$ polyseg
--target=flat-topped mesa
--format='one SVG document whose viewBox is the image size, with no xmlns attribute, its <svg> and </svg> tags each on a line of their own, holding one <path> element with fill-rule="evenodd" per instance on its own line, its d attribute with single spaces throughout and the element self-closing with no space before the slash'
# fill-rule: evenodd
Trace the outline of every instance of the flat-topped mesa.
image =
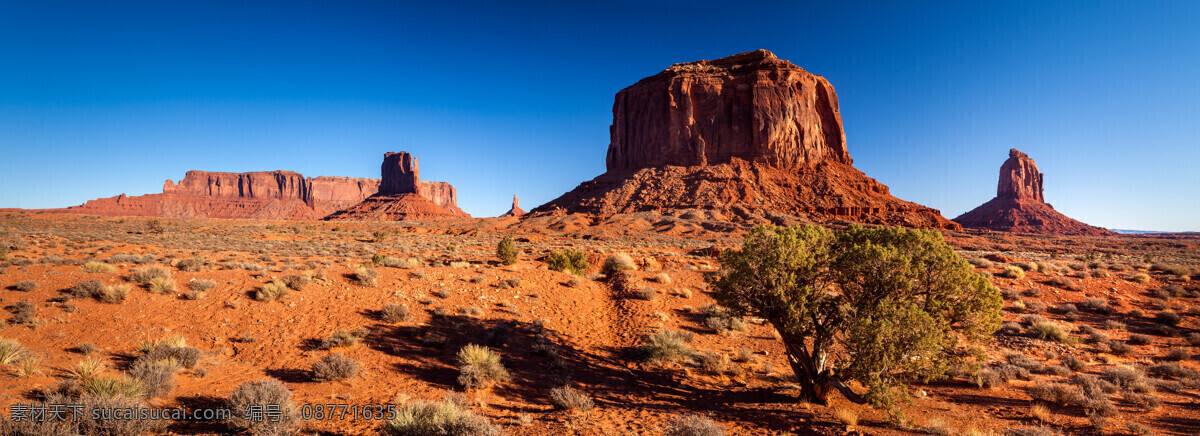
<svg viewBox="0 0 1200 436">
<path fill-rule="evenodd" d="M 852 164 L 846 145 L 836 94 L 828 81 L 764 50 L 759 50 L 718 59 L 675 64 L 620 91 L 615 98 L 606 163 L 608 171 L 664 166 L 702 166 L 729 162 L 735 158 L 779 168 L 809 166 L 828 161 Z"/>
<path fill-rule="evenodd" d="M 1039 172 L 1035 162 L 1024 153 L 1014 148 L 1009 150 L 1009 157 L 1000 168 L 997 192 L 997 197 L 1044 202 L 1043 189 L 1043 174 Z"/>
<path fill-rule="evenodd" d="M 1001 166 L 996 197 L 954 219 L 958 223 L 965 227 L 1009 232 L 1099 236 L 1116 234 L 1106 229 L 1091 226 L 1068 217 L 1056 210 L 1043 199 L 1043 174 L 1039 172 L 1035 163 L 1029 156 L 1015 149 L 1010 149 L 1008 158 Z"/>
<path fill-rule="evenodd" d="M 309 200 L 309 186 L 304 176 L 294 171 L 269 171 L 238 173 L 198 171 L 188 171 L 183 179 L 177 184 L 168 179 L 164 182 L 163 193 L 174 194 L 267 199 L 272 198 Z"/>
<path fill-rule="evenodd" d="M 382 182 L 378 193 L 386 195 L 409 193 L 418 193 L 419 179 L 419 169 L 416 157 L 407 152 L 387 152 L 381 167 Z"/>
</svg>

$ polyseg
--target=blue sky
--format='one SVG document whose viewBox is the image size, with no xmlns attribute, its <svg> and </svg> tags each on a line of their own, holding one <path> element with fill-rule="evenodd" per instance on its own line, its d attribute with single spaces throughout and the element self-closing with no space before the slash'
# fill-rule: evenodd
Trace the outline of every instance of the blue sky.
<svg viewBox="0 0 1200 436">
<path fill-rule="evenodd" d="M 935 207 L 950 219 L 993 197 L 999 167 L 1013 146 L 1033 156 L 1045 176 L 1047 201 L 1069 216 L 1103 227 L 1182 231 L 1200 229 L 1200 2 L 679 2 L 420 2 L 368 1 L 287 2 L 159 1 L 66 2 L 50 0 L 0 3 L 0 207 L 44 208 L 76 205 L 92 198 L 160 192 L 163 179 L 179 180 L 188 169 L 219 171 L 293 170 L 308 175 L 377 177 L 383 152 L 405 150 L 419 157 L 424 180 L 449 181 L 458 188 L 460 207 L 477 217 L 505 212 L 514 193 L 528 210 L 603 172 L 613 96 L 620 89 L 673 64 L 764 48 L 832 82 L 838 93 L 850 151 L 858 169 L 888 185 L 897 197 Z"/>
</svg>

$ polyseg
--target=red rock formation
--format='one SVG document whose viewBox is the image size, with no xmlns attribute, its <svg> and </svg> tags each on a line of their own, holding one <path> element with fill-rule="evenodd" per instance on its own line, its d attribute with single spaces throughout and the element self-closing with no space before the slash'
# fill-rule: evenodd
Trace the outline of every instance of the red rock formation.
<svg viewBox="0 0 1200 436">
<path fill-rule="evenodd" d="M 357 205 L 378 192 L 381 185 L 381 179 L 321 176 L 308 179 L 296 172 L 280 171 L 237 173 L 197 171 L 187 171 L 185 178 L 176 183 L 170 180 L 164 182 L 163 193 L 131 197 L 123 195 L 89 201 L 83 205 L 56 210 L 69 213 L 118 216 L 152 216 L 182 218 L 200 217 L 281 220 L 315 220 Z M 421 182 L 417 179 L 416 159 L 409 156 L 409 166 L 400 161 L 392 172 L 395 176 L 397 189 L 414 186 L 413 193 L 456 215 L 467 216 L 457 207 L 455 188 L 444 182 Z"/>
<path fill-rule="evenodd" d="M 499 217 L 519 217 L 524 215 L 527 213 L 519 207 L 519 200 L 516 195 L 514 195 L 512 204 L 511 209 Z"/>
<path fill-rule="evenodd" d="M 792 215 L 819 222 L 833 219 L 919 227 L 960 228 L 935 210 L 891 197 L 887 187 L 854 168 L 846 146 L 836 94 L 829 82 L 761 49 L 716 60 L 676 64 L 619 92 L 615 99 L 605 173 L 531 212 L 541 214 L 563 211 L 601 215 L 675 209 L 705 209 L 726 212 L 730 218 L 755 219 L 774 214 Z"/>
<path fill-rule="evenodd" d="M 1115 235 L 1113 231 L 1088 225 L 1070 218 L 1057 211 L 1049 204 L 1044 202 L 1043 189 L 1043 176 L 1032 159 L 1015 149 L 1011 149 L 1008 158 L 1001 167 L 996 197 L 980 206 L 954 219 L 957 223 L 970 228 L 983 228 L 1000 231 L 1028 233 L 1075 235 Z"/>
<path fill-rule="evenodd" d="M 387 152 L 381 167 L 381 179 L 379 192 L 350 207 L 333 213 L 326 217 L 327 220 L 386 221 L 444 218 L 468 218 L 471 217 L 456 206 L 456 190 L 446 182 L 420 182 L 419 169 L 416 157 L 406 152 L 395 153 Z"/>
</svg>

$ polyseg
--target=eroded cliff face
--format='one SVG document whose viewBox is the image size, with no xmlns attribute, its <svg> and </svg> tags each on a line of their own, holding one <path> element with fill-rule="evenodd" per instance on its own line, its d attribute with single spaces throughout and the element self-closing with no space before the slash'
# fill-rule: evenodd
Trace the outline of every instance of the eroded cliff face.
<svg viewBox="0 0 1200 436">
<path fill-rule="evenodd" d="M 713 60 L 677 64 L 616 93 L 605 173 L 531 212 L 537 214 L 569 212 L 599 215 L 679 209 L 714 210 L 730 218 L 757 221 L 767 216 L 788 215 L 815 222 L 844 220 L 868 223 L 960 229 L 936 210 L 892 197 L 887 187 L 854 168 L 847 147 L 835 91 L 829 82 L 763 50 Z"/>
<path fill-rule="evenodd" d="M 828 161 L 851 164 L 835 93 L 828 81 L 763 50 L 713 60 L 677 64 L 618 92 L 613 107 L 613 123 L 610 129 L 611 140 L 606 161 L 608 171 L 630 170 L 667 165 L 684 166 L 702 166 L 726 163 L 735 158 L 779 168 L 800 167 Z"/>
<path fill-rule="evenodd" d="M 417 158 L 406 152 L 387 152 L 381 167 L 381 179 L 379 191 L 357 204 L 331 214 L 325 219 L 334 220 L 373 221 L 386 221 L 449 218 L 469 218 L 470 216 L 457 207 L 455 188 L 446 182 L 424 182 L 420 180 Z"/>
<path fill-rule="evenodd" d="M 119 216 L 154 216 L 180 218 L 206 217 L 281 220 L 315 220 L 357 205 L 380 191 L 381 179 L 326 176 L 307 178 L 293 171 L 270 171 L 239 173 L 199 171 L 188 171 L 183 179 L 177 183 L 171 180 L 164 181 L 163 193 L 131 197 L 123 195 L 89 201 L 82 205 L 60 210 L 71 213 Z M 415 157 L 407 160 L 397 154 L 392 189 L 408 190 L 456 214 L 467 215 L 457 207 L 455 189 L 446 182 L 419 182 Z"/>
<path fill-rule="evenodd" d="M 996 197 L 974 209 L 957 217 L 953 220 L 967 228 L 978 228 L 1001 231 L 1027 233 L 1100 236 L 1116 234 L 1109 230 L 1085 224 L 1064 215 L 1044 201 L 1043 190 L 1044 177 L 1030 157 L 1016 149 L 1010 149 L 1008 158 L 1000 168 Z"/>
</svg>

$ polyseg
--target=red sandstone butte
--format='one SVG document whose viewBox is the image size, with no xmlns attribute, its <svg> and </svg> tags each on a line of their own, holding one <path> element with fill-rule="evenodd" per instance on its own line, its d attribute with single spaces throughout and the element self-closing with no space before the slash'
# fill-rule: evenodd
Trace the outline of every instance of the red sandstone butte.
<svg viewBox="0 0 1200 436">
<path fill-rule="evenodd" d="M 499 216 L 502 217 L 519 217 L 525 215 L 527 212 L 520 208 L 519 203 L 519 198 L 515 195 L 513 197 L 513 202 L 510 210 Z"/>
<path fill-rule="evenodd" d="M 996 197 L 980 206 L 954 219 L 958 223 L 969 228 L 981 228 L 999 231 L 1026 233 L 1074 235 L 1114 235 L 1115 233 L 1106 229 L 1091 226 L 1068 217 L 1057 211 L 1049 204 L 1044 201 L 1043 190 L 1044 175 L 1039 171 L 1034 161 L 1025 154 L 1015 149 L 1011 149 L 1008 158 L 1001 167 L 1000 171 Z"/>
<path fill-rule="evenodd" d="M 331 220 L 372 221 L 388 221 L 443 218 L 470 218 L 470 216 L 456 206 L 456 190 L 450 184 L 443 182 L 424 182 L 420 180 L 417 158 L 406 152 L 387 152 L 381 167 L 381 179 L 379 192 L 364 199 L 357 204 L 329 215 L 324 219 Z"/>
<path fill-rule="evenodd" d="M 887 187 L 854 168 L 847 147 L 836 93 L 828 81 L 762 49 L 718 59 L 677 64 L 616 93 L 605 173 L 531 212 L 537 214 L 562 211 L 601 215 L 675 209 L 704 209 L 725 212 L 735 219 L 754 219 L 780 212 L 816 222 L 844 220 L 868 223 L 958 229 L 959 225 L 942 217 L 937 210 L 892 197 Z"/>
</svg>

